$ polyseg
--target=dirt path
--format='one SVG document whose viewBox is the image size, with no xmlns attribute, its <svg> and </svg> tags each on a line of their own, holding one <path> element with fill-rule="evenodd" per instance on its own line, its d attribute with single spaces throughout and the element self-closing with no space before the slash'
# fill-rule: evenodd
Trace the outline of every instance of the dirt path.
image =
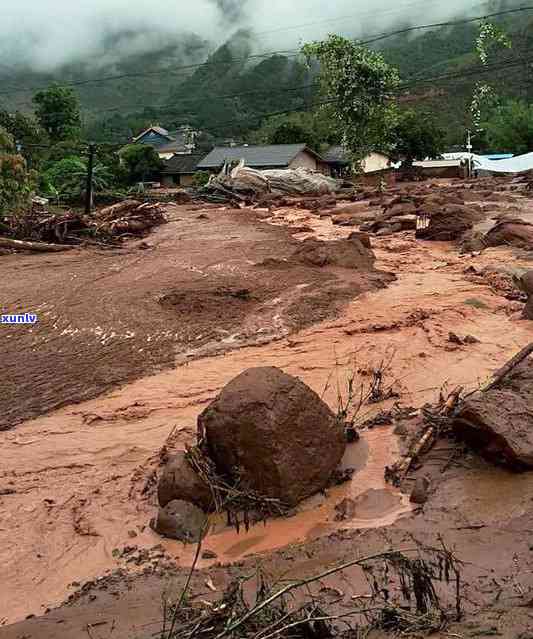
<svg viewBox="0 0 533 639">
<path fill-rule="evenodd" d="M 392 354 L 392 369 L 403 406 L 418 406 L 433 397 L 445 383 L 475 387 L 487 374 L 533 337 L 532 325 L 512 319 L 514 305 L 484 286 L 470 282 L 463 272 L 469 266 L 519 264 L 509 249 L 488 250 L 482 256 L 460 258 L 451 246 L 416 242 L 410 234 L 375 240 L 380 269 L 396 272 L 399 280 L 386 289 L 366 294 L 349 304 L 338 318 L 321 322 L 286 338 L 261 346 L 244 347 L 218 356 L 208 357 L 134 381 L 97 398 L 60 409 L 0 434 L 0 556 L 2 589 L 0 620 L 12 622 L 60 603 L 82 583 L 120 567 L 131 571 L 131 566 L 113 550 L 130 545 L 148 549 L 163 542 L 146 526 L 153 513 L 153 474 L 159 464 L 159 452 L 174 427 L 178 434 L 174 443 L 178 446 L 194 439 L 196 416 L 227 381 L 249 366 L 274 365 L 300 377 L 321 394 L 331 373 L 342 382 L 349 370 L 367 368 Z M 213 542 L 221 556 L 235 561 L 252 551 L 264 551 L 292 541 L 312 539 L 333 530 L 333 506 L 344 493 L 333 491 L 323 503 L 307 505 L 302 514 L 277 534 L 277 523 L 269 523 L 266 529 L 253 529 L 254 542 L 227 533 Z M 391 522 L 405 510 L 398 494 L 371 493 L 384 490 L 366 453 L 364 440 L 352 454 L 368 472 L 356 473 L 351 486 L 342 489 L 360 497 L 368 527 Z M 372 446 L 376 467 L 394 456 L 394 442 L 386 430 L 381 438 L 373 437 Z M 162 544 L 171 557 L 186 565 L 190 554 L 177 542 L 166 541 Z M 474 335 L 481 342 L 461 347 L 448 341 L 449 332 Z M 333 384 L 324 396 L 334 409 L 337 391 Z"/>
</svg>

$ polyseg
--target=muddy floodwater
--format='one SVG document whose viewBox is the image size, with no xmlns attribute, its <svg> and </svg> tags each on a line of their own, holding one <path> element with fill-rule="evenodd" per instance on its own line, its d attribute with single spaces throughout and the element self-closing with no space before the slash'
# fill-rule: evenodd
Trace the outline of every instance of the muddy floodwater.
<svg viewBox="0 0 533 639">
<path fill-rule="evenodd" d="M 126 346 L 106 354 L 104 373 L 121 381 L 96 397 L 103 387 L 104 371 L 91 349 L 83 380 L 96 379 L 88 400 L 82 395 L 83 383 L 73 385 L 75 401 L 68 402 L 68 391 L 56 405 L 51 385 L 44 387 L 47 413 L 0 433 L 0 623 L 7 624 L 60 604 L 85 582 L 120 568 L 133 573 L 141 568 L 124 560 L 123 550 L 127 545 L 146 550 L 161 544 L 179 566 L 191 564 L 192 549 L 157 536 L 147 525 L 155 513 L 155 477 L 160 467 L 160 452 L 171 432 L 175 450 L 195 441 L 196 417 L 229 380 L 251 366 L 276 366 L 304 380 L 336 411 L 339 391 L 345 394 L 347 377 L 355 370 L 362 376 L 386 357 L 400 405 L 413 408 L 435 399 L 442 388 L 460 385 L 471 390 L 533 337 L 532 323 L 517 320 L 517 305 L 482 282 L 474 282 L 465 274 L 469 266 L 525 266 L 509 248 L 490 249 L 477 256 L 461 256 L 451 244 L 417 242 L 409 232 L 372 240 L 379 269 L 397 274 L 397 280 L 386 288 L 365 291 L 345 304 L 334 318 L 315 314 L 314 321 L 259 333 L 260 339 L 234 338 L 233 348 L 219 354 L 211 348 L 217 337 L 203 329 L 186 343 L 189 350 L 204 354 L 186 361 L 174 342 L 157 342 L 175 365 L 143 375 L 143 352 L 137 352 L 135 379 L 126 379 L 115 362 Z M 263 554 L 287 545 L 312 540 L 336 530 L 389 526 L 409 513 L 410 507 L 405 496 L 383 482 L 384 468 L 398 457 L 398 442 L 391 426 L 381 426 L 364 432 L 360 441 L 348 446 L 343 465 L 357 469 L 351 481 L 304 502 L 290 518 L 267 521 L 239 534 L 216 521 L 204 545 L 217 554 L 216 562 L 236 562 L 251 554 Z M 333 240 L 350 232 L 300 212 L 282 211 L 275 220 L 281 226 L 308 224 L 313 232 Z M 234 268 L 235 250 L 230 247 L 198 276 L 203 282 L 211 265 L 220 273 Z M 449 333 L 475 336 L 480 341 L 462 346 L 449 341 Z M 280 295 L 267 299 L 269 323 L 277 321 L 276 302 Z M 380 410 L 392 408 L 393 400 L 364 409 L 368 418 Z M 329 280 L 323 275 L 318 294 L 323 305 Z M 62 389 L 70 389 L 67 368 L 61 369 Z M 66 347 L 58 334 L 49 352 Z M 235 333 L 223 323 L 224 340 Z M 37 410 L 34 399 L 27 403 L 31 415 Z M 290 306 L 287 290 L 282 292 L 283 304 Z M 294 277 L 290 282 L 296 292 L 301 283 Z M 345 513 L 339 505 L 346 499 L 351 500 Z M 254 328 L 257 334 L 261 314 L 256 313 Z M 58 258 L 53 256 L 49 268 L 53 273 Z M 305 298 L 305 309 L 313 308 L 312 299 Z M 467 490 L 482 490 L 473 484 Z M 230 224 L 225 231 L 230 240 Z"/>
<path fill-rule="evenodd" d="M 328 490 L 325 495 L 317 495 L 301 503 L 293 517 L 270 520 L 253 526 L 247 534 L 243 529 L 238 533 L 232 528 L 226 528 L 224 518 L 217 521 L 203 543 L 203 548 L 217 553 L 217 561 L 227 562 L 236 561 L 255 553 L 263 553 L 298 542 L 309 541 L 338 529 L 378 527 L 391 524 L 404 513 L 410 510 L 409 498 L 384 482 L 384 468 L 393 464 L 398 455 L 397 441 L 390 427 L 379 427 L 365 432 L 360 441 L 349 445 L 342 461 L 342 468 L 354 468 L 356 472 L 353 479 L 345 484 Z M 194 558 L 194 547 L 190 547 L 188 551 L 180 553 L 179 562 L 183 565 L 190 565 Z M 345 499 L 350 500 L 350 511 L 342 516 L 340 509 L 334 509 Z M 168 550 L 176 550 L 176 544 L 168 541 L 163 543 Z M 200 560 L 200 567 L 208 565 L 214 561 Z"/>
</svg>

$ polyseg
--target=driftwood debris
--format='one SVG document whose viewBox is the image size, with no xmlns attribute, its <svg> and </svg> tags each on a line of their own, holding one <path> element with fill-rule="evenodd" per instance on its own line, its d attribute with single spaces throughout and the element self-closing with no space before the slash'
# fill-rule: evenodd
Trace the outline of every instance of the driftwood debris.
<svg viewBox="0 0 533 639">
<path fill-rule="evenodd" d="M 394 482 L 400 483 L 408 472 L 414 461 L 434 444 L 440 432 L 440 424 L 454 415 L 467 398 L 480 393 L 485 393 L 493 389 L 519 365 L 533 353 L 533 342 L 526 346 L 508 361 L 504 366 L 494 373 L 489 381 L 473 393 L 463 396 L 463 388 L 458 386 L 446 399 L 442 398 L 439 407 L 436 412 L 422 411 L 427 425 L 420 437 L 413 443 L 408 452 L 393 468 L 388 470 L 388 476 L 392 478 Z"/>
<path fill-rule="evenodd" d="M 413 463 L 422 453 L 427 451 L 435 442 L 438 436 L 440 422 L 450 417 L 458 406 L 463 391 L 463 387 L 457 387 L 445 400 L 443 397 L 436 412 L 422 411 L 427 425 L 419 439 L 414 442 L 411 446 L 408 453 L 402 458 L 394 468 L 393 473 L 397 482 L 402 480 L 409 471 Z"/>
<path fill-rule="evenodd" d="M 481 388 L 481 392 L 485 392 L 492 389 L 496 386 L 515 368 L 533 353 L 533 342 L 525 347 L 508 361 L 502 368 L 495 372 L 490 381 Z"/>
<path fill-rule="evenodd" d="M 0 248 L 4 248 L 37 252 L 60 252 L 73 249 L 76 246 L 26 241 L 0 237 Z"/>
</svg>

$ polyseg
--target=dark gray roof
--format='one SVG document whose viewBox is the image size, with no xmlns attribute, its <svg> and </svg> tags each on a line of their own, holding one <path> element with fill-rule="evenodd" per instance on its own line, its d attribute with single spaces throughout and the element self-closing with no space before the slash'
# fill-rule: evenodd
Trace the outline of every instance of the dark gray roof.
<svg viewBox="0 0 533 639">
<path fill-rule="evenodd" d="M 179 131 L 174 134 L 174 139 L 166 144 L 161 145 L 157 147 L 157 153 L 172 153 L 182 152 L 187 150 L 187 139 L 185 134 L 183 131 Z"/>
<path fill-rule="evenodd" d="M 198 163 L 204 155 L 184 154 L 182 155 L 177 155 L 164 163 L 164 167 L 161 172 L 164 174 L 170 174 L 174 175 L 179 174 L 189 174 L 195 172 Z"/>
<path fill-rule="evenodd" d="M 253 167 L 284 167 L 289 165 L 292 160 L 301 152 L 305 150 L 319 158 L 315 152 L 307 148 L 305 144 L 288 144 L 286 145 L 246 146 L 230 147 L 216 147 L 205 157 L 198 164 L 198 169 L 214 169 L 222 166 L 226 160 L 231 161 L 238 161 L 244 158 L 246 166 Z"/>
<path fill-rule="evenodd" d="M 348 164 L 349 160 L 347 152 L 341 145 L 336 145 L 330 147 L 323 155 L 324 160 L 329 163 L 344 163 Z"/>
</svg>

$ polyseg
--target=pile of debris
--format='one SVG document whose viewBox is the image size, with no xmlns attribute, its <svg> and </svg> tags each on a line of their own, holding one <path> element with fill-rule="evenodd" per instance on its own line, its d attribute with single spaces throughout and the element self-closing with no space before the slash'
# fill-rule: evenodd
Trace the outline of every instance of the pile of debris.
<svg viewBox="0 0 533 639">
<path fill-rule="evenodd" d="M 386 468 L 386 479 L 400 485 L 413 465 L 419 462 L 421 456 L 429 451 L 440 437 L 454 438 L 478 453 L 489 462 L 506 467 L 511 470 L 521 472 L 533 470 L 533 361 L 529 358 L 533 352 L 533 343 L 525 347 L 492 376 L 490 380 L 474 392 L 464 394 L 464 387 L 459 387 L 446 397 L 442 396 L 437 406 L 426 406 L 422 409 L 420 418 L 421 426 L 407 452 L 393 468 Z"/>
<path fill-rule="evenodd" d="M 252 204 L 270 194 L 274 196 L 320 196 L 334 193 L 341 187 L 336 180 L 322 174 L 304 168 L 280 170 L 256 170 L 245 166 L 242 160 L 236 167 L 232 168 L 230 164 L 225 164 L 220 173 L 211 177 L 209 181 L 199 194 L 202 199 L 208 201 Z"/>
<path fill-rule="evenodd" d="M 40 210 L 34 210 L 27 214 L 7 217 L 0 219 L 0 231 L 9 237 L 0 237 L 0 247 L 18 250 L 51 251 L 65 250 L 81 243 L 93 242 L 114 243 L 128 237 L 142 235 L 151 228 L 167 222 L 160 203 L 144 203 L 134 200 L 126 200 L 89 215 L 74 211 L 51 213 Z"/>
<path fill-rule="evenodd" d="M 151 527 L 162 534 L 188 542 L 200 540 L 207 531 L 207 512 L 226 511 L 230 523 L 240 526 L 239 516 L 244 516 L 243 523 L 247 528 L 250 522 L 281 514 L 327 486 L 342 459 L 346 446 L 344 425 L 315 392 L 298 379 L 274 367 L 247 369 L 230 382 L 198 418 L 198 445 L 171 458 L 160 479 L 158 488 L 159 512 Z"/>
</svg>

